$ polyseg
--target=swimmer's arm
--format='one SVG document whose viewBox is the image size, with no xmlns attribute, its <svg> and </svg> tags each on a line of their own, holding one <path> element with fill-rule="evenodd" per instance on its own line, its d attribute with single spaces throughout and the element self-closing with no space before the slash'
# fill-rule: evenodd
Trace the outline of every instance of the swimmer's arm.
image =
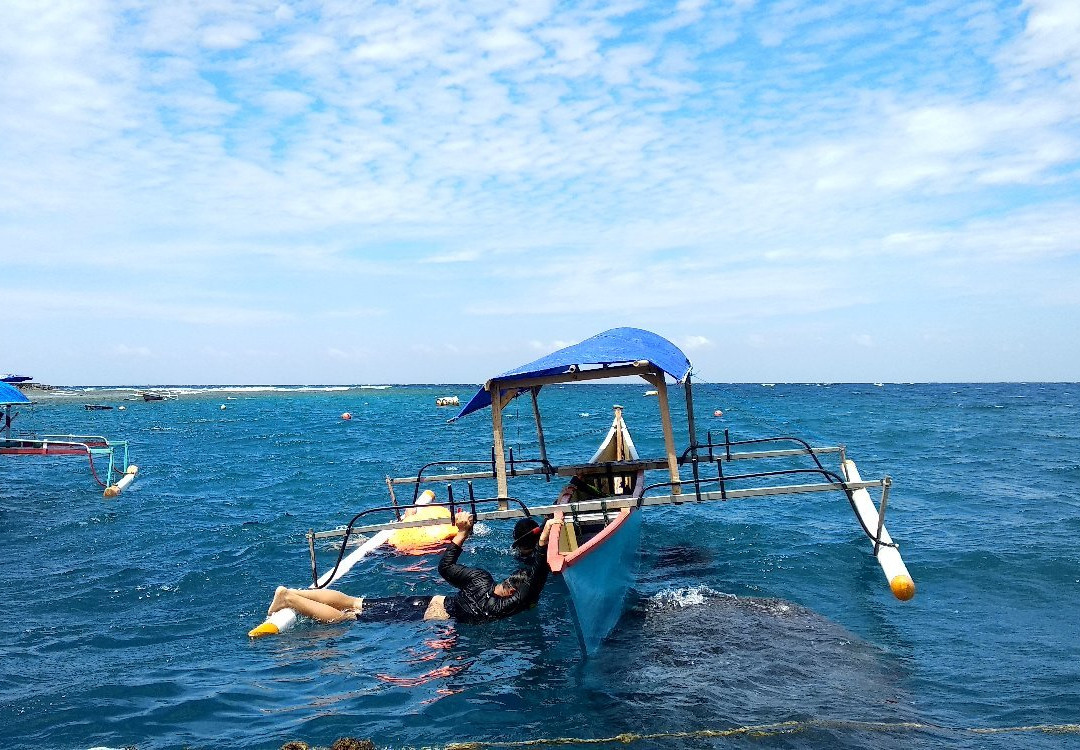
<svg viewBox="0 0 1080 750">
<path fill-rule="evenodd" d="M 453 544 L 462 547 L 465 541 L 472 533 L 474 521 L 472 515 L 463 511 L 459 511 L 455 517 L 455 524 L 458 530 L 452 540 Z"/>
<path fill-rule="evenodd" d="M 455 518 L 455 524 L 458 528 L 458 532 L 451 541 L 441 559 L 438 568 L 439 575 L 449 583 L 459 588 L 463 588 L 469 581 L 475 569 L 458 564 L 457 560 L 462 550 L 462 545 L 471 533 L 473 528 L 473 518 L 469 513 L 459 512 Z"/>
</svg>

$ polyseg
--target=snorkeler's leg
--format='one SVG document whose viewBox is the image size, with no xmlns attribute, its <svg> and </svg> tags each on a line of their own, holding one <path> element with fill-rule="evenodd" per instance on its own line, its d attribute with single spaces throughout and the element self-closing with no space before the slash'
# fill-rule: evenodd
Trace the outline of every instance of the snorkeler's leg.
<svg viewBox="0 0 1080 750">
<path fill-rule="evenodd" d="M 445 606 L 446 595 L 434 595 L 431 599 L 425 611 L 423 618 L 425 620 L 446 620 L 451 619 Z"/>
<path fill-rule="evenodd" d="M 353 597 L 337 590 L 325 589 L 293 589 L 289 591 L 298 596 L 320 603 L 329 605 L 338 609 L 357 609 L 361 606 L 362 598 Z"/>
<path fill-rule="evenodd" d="M 278 587 L 268 613 L 272 614 L 276 611 L 288 607 L 305 614 L 304 608 L 309 604 L 329 607 L 340 612 L 347 610 L 360 608 L 362 600 L 332 589 L 290 589 L 283 587 Z"/>
<path fill-rule="evenodd" d="M 289 590 L 284 586 L 278 586 L 275 591 L 275 593 L 267 612 L 268 616 L 281 609 L 285 606 L 283 603 L 285 595 Z"/>
<path fill-rule="evenodd" d="M 279 608 L 290 608 L 301 614 L 323 623 L 335 623 L 355 619 L 354 613 L 346 611 L 349 607 L 339 607 L 305 595 L 311 591 L 286 589 L 283 595 L 279 598 L 275 595 L 275 604 L 280 604 Z M 356 601 L 351 597 L 346 597 L 350 603 Z"/>
</svg>

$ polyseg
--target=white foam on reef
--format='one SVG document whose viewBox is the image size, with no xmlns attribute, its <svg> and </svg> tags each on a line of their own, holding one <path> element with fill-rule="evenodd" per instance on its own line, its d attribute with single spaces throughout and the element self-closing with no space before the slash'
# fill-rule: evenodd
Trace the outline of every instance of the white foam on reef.
<svg viewBox="0 0 1080 750">
<path fill-rule="evenodd" d="M 385 389 L 392 386 L 309 385 L 133 385 L 123 386 L 57 386 L 50 394 L 59 396 L 68 395 L 92 394 L 106 395 L 111 393 L 122 394 L 140 393 L 148 391 L 178 396 L 225 393 L 251 394 L 264 393 L 343 392 L 358 388 L 364 389 L 368 388 Z"/>
<path fill-rule="evenodd" d="M 331 386 L 327 385 L 313 386 L 286 386 L 252 385 L 250 386 L 216 386 L 194 387 L 183 387 L 169 388 L 171 392 L 182 394 L 221 393 L 255 393 L 278 392 L 338 392 L 350 390 L 350 386 Z"/>
</svg>

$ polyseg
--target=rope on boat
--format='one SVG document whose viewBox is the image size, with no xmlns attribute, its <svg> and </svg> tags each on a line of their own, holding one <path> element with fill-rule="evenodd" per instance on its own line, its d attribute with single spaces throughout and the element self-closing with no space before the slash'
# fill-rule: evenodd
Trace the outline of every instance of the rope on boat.
<svg viewBox="0 0 1080 750">
<path fill-rule="evenodd" d="M 1080 734 L 1080 724 L 1032 725 L 1004 727 L 985 727 L 955 728 L 920 722 L 879 722 L 832 719 L 812 719 L 803 721 L 792 721 L 718 729 L 704 729 L 680 732 L 642 733 L 630 732 L 603 738 L 585 738 L 563 737 L 515 741 L 483 741 L 450 743 L 444 746 L 444 750 L 484 750 L 488 748 L 523 748 L 550 745 L 565 745 L 630 744 L 643 741 L 717 738 L 742 736 L 765 737 L 793 734 L 814 729 L 842 729 L 884 733 L 919 732 L 923 731 L 981 735 L 1027 733 L 1062 734 Z"/>
<path fill-rule="evenodd" d="M 94 464 L 93 455 L 92 451 L 89 448 L 87 449 L 88 453 L 89 463 L 93 477 L 99 486 L 103 487 L 107 487 L 106 483 L 101 480 L 98 475 Z M 111 463 L 111 456 L 110 461 Z"/>
</svg>

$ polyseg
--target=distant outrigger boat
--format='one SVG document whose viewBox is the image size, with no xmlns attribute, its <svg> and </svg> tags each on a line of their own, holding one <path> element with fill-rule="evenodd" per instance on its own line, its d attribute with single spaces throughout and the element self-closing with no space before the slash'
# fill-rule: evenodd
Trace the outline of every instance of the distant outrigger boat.
<svg viewBox="0 0 1080 750">
<path fill-rule="evenodd" d="M 156 401 L 173 400 L 177 398 L 177 394 L 169 391 L 143 391 L 138 393 L 145 402 Z"/>
<path fill-rule="evenodd" d="M 568 589 L 580 643 L 586 654 L 593 653 L 617 624 L 633 581 L 640 539 L 642 508 L 679 504 L 821 492 L 844 493 L 897 599 L 908 600 L 915 594 L 913 582 L 883 523 L 891 479 L 863 481 L 842 447 L 812 447 L 800 438 L 783 436 L 733 441 L 725 429 L 723 441 L 698 441 L 695 431 L 690 362 L 675 345 L 650 331 L 618 327 L 493 378 L 484 385 L 454 419 L 491 406 L 494 444 L 489 461 L 436 461 L 426 464 L 413 477 L 386 478 L 392 504 L 356 514 L 346 527 L 307 534 L 314 588 L 337 579 L 349 539 L 356 534 L 387 534 L 401 529 L 446 523 L 446 519 L 419 520 L 403 516 L 393 488 L 399 485 L 413 485 L 415 502 L 422 483 L 447 483 L 448 500 L 436 503 L 428 490 L 420 501 L 453 511 L 467 507 L 481 521 L 537 516 L 555 518 L 548 554 L 549 567 Z M 655 458 L 640 458 L 618 407 L 611 427 L 598 451 L 584 464 L 553 465 L 548 459 L 537 397 L 543 386 L 638 375 L 656 389 L 665 454 Z M 504 448 L 503 411 L 514 398 L 530 393 L 537 430 L 539 458 L 522 460 Z M 552 505 L 529 506 L 508 493 L 508 479 L 564 477 L 568 482 Z M 676 450 L 665 376 L 684 386 L 689 444 L 681 453 Z M 335 568 L 319 577 L 315 547 L 317 540 L 342 538 Z M 431 467 L 472 464 L 478 471 L 441 475 L 424 475 Z M 495 480 L 496 496 L 476 499 L 472 481 Z M 756 461 L 768 464 L 763 470 L 732 473 L 730 467 Z M 398 517 L 392 522 L 360 524 L 374 514 L 391 512 Z M 454 503 L 453 482 L 467 482 L 467 499 Z M 820 457 L 838 455 L 838 470 L 826 469 Z M 867 490 L 878 488 L 881 502 L 876 507 Z M 662 472 L 657 481 L 645 482 L 650 472 Z M 802 459 L 802 466 L 776 465 Z M 819 481 L 797 482 L 808 475 Z"/>
<path fill-rule="evenodd" d="M 105 497 L 115 497 L 134 481 L 139 468 L 128 462 L 128 446 L 126 441 L 112 441 L 100 436 L 59 434 L 35 436 L 31 435 L 12 436 L 11 425 L 16 415 L 12 411 L 13 407 L 33 403 L 22 392 L 9 384 L 0 382 L 0 455 L 33 455 L 46 456 L 69 455 L 87 455 L 92 475 L 96 482 L 103 487 Z M 94 458 L 109 460 L 104 481 L 99 477 Z"/>
</svg>

